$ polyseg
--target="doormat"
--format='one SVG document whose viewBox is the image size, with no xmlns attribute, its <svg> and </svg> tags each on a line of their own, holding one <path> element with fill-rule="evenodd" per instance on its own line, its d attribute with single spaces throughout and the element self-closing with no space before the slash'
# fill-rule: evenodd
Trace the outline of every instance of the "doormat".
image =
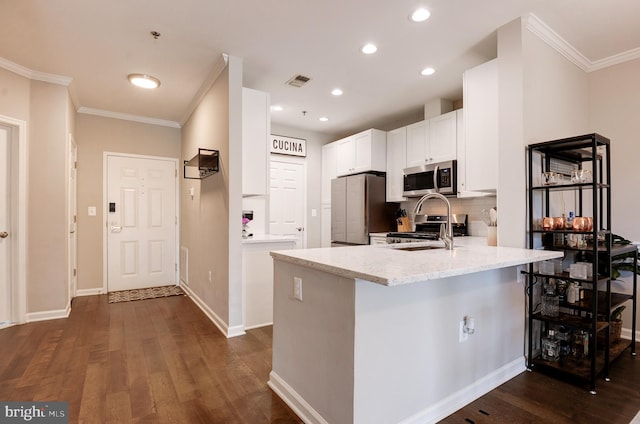
<svg viewBox="0 0 640 424">
<path fill-rule="evenodd" d="M 131 301 L 148 299 L 165 297 L 181 295 L 185 294 L 179 286 L 172 285 L 168 286 L 156 287 L 149 288 L 128 290 L 112 292 L 108 292 L 108 303 L 114 303 Z"/>
</svg>

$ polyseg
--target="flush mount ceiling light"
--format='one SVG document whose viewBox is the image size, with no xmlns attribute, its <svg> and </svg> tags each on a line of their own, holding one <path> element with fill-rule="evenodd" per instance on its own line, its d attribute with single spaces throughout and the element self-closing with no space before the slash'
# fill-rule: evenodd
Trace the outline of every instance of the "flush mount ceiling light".
<svg viewBox="0 0 640 424">
<path fill-rule="evenodd" d="M 160 80 L 152 76 L 144 74 L 129 74 L 128 79 L 132 84 L 138 87 L 149 89 L 153 89 L 160 86 Z"/>
<path fill-rule="evenodd" d="M 326 117 L 320 117 L 319 120 L 323 122 L 329 121 L 328 120 L 328 118 Z"/>
<path fill-rule="evenodd" d="M 331 91 L 331 93 L 332 95 L 337 96 L 341 96 L 343 93 L 342 89 L 336 88 Z"/>
<path fill-rule="evenodd" d="M 435 69 L 430 67 L 426 67 L 428 68 L 425 68 L 419 73 L 424 76 L 428 76 L 433 74 L 435 73 Z"/>
<path fill-rule="evenodd" d="M 416 10 L 410 15 L 410 19 L 414 22 L 421 22 L 425 21 L 430 18 L 430 13 L 427 9 L 421 8 Z"/>
<path fill-rule="evenodd" d="M 278 105 L 275 105 L 270 108 L 274 111 L 282 111 L 283 109 L 283 107 Z"/>
<path fill-rule="evenodd" d="M 371 43 L 367 43 L 369 44 L 364 45 L 361 50 L 363 54 L 372 54 L 376 52 L 378 47 Z"/>
</svg>

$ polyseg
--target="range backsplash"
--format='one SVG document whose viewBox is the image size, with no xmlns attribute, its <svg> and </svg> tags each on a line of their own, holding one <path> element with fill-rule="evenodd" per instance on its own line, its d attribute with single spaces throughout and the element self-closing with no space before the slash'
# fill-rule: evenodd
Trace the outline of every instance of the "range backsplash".
<svg viewBox="0 0 640 424">
<path fill-rule="evenodd" d="M 487 236 L 487 227 L 482 218 L 482 209 L 487 210 L 497 205 L 497 200 L 496 196 L 483 196 L 485 197 L 463 198 L 449 198 L 452 208 L 452 213 L 457 214 L 468 214 L 468 229 L 469 235 L 476 236 Z M 422 208 L 422 213 L 431 214 L 446 215 L 446 208 L 442 201 L 435 199 L 424 202 Z M 401 203 L 401 207 L 405 209 L 410 214 L 415 206 L 419 198 L 415 198 Z"/>
</svg>

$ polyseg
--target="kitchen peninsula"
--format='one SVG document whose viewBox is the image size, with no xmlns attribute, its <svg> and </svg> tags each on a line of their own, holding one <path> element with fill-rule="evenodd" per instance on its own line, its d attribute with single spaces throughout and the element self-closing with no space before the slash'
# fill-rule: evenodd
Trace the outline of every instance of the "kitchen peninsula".
<svg viewBox="0 0 640 424">
<path fill-rule="evenodd" d="M 412 245 L 428 247 L 423 250 L 404 250 L 408 245 L 364 246 L 278 251 L 272 252 L 274 263 L 274 306 L 273 359 L 269 385 L 307 423 L 415 423 L 436 422 L 524 370 L 525 306 L 524 285 L 518 282 L 517 265 L 560 257 L 560 252 L 486 246 L 486 238 L 456 237 L 453 251 L 435 247 L 440 242 L 428 242 Z M 464 316 L 475 320 L 474 334 L 460 333 Z"/>
</svg>

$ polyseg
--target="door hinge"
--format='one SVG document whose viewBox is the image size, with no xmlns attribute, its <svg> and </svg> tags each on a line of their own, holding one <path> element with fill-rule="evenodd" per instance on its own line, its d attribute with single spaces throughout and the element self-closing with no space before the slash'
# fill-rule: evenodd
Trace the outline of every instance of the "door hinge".
<svg viewBox="0 0 640 424">
<path fill-rule="evenodd" d="M 177 179 L 178 175 L 178 170 L 176 169 L 174 169 L 174 175 Z"/>
<path fill-rule="evenodd" d="M 77 217 L 75 214 L 73 217 L 73 223 L 77 223 Z"/>
<path fill-rule="evenodd" d="M 73 277 L 76 277 L 77 275 L 77 269 L 74 268 L 73 271 Z"/>
<path fill-rule="evenodd" d="M 74 161 L 74 169 L 77 169 L 77 161 Z"/>
</svg>

